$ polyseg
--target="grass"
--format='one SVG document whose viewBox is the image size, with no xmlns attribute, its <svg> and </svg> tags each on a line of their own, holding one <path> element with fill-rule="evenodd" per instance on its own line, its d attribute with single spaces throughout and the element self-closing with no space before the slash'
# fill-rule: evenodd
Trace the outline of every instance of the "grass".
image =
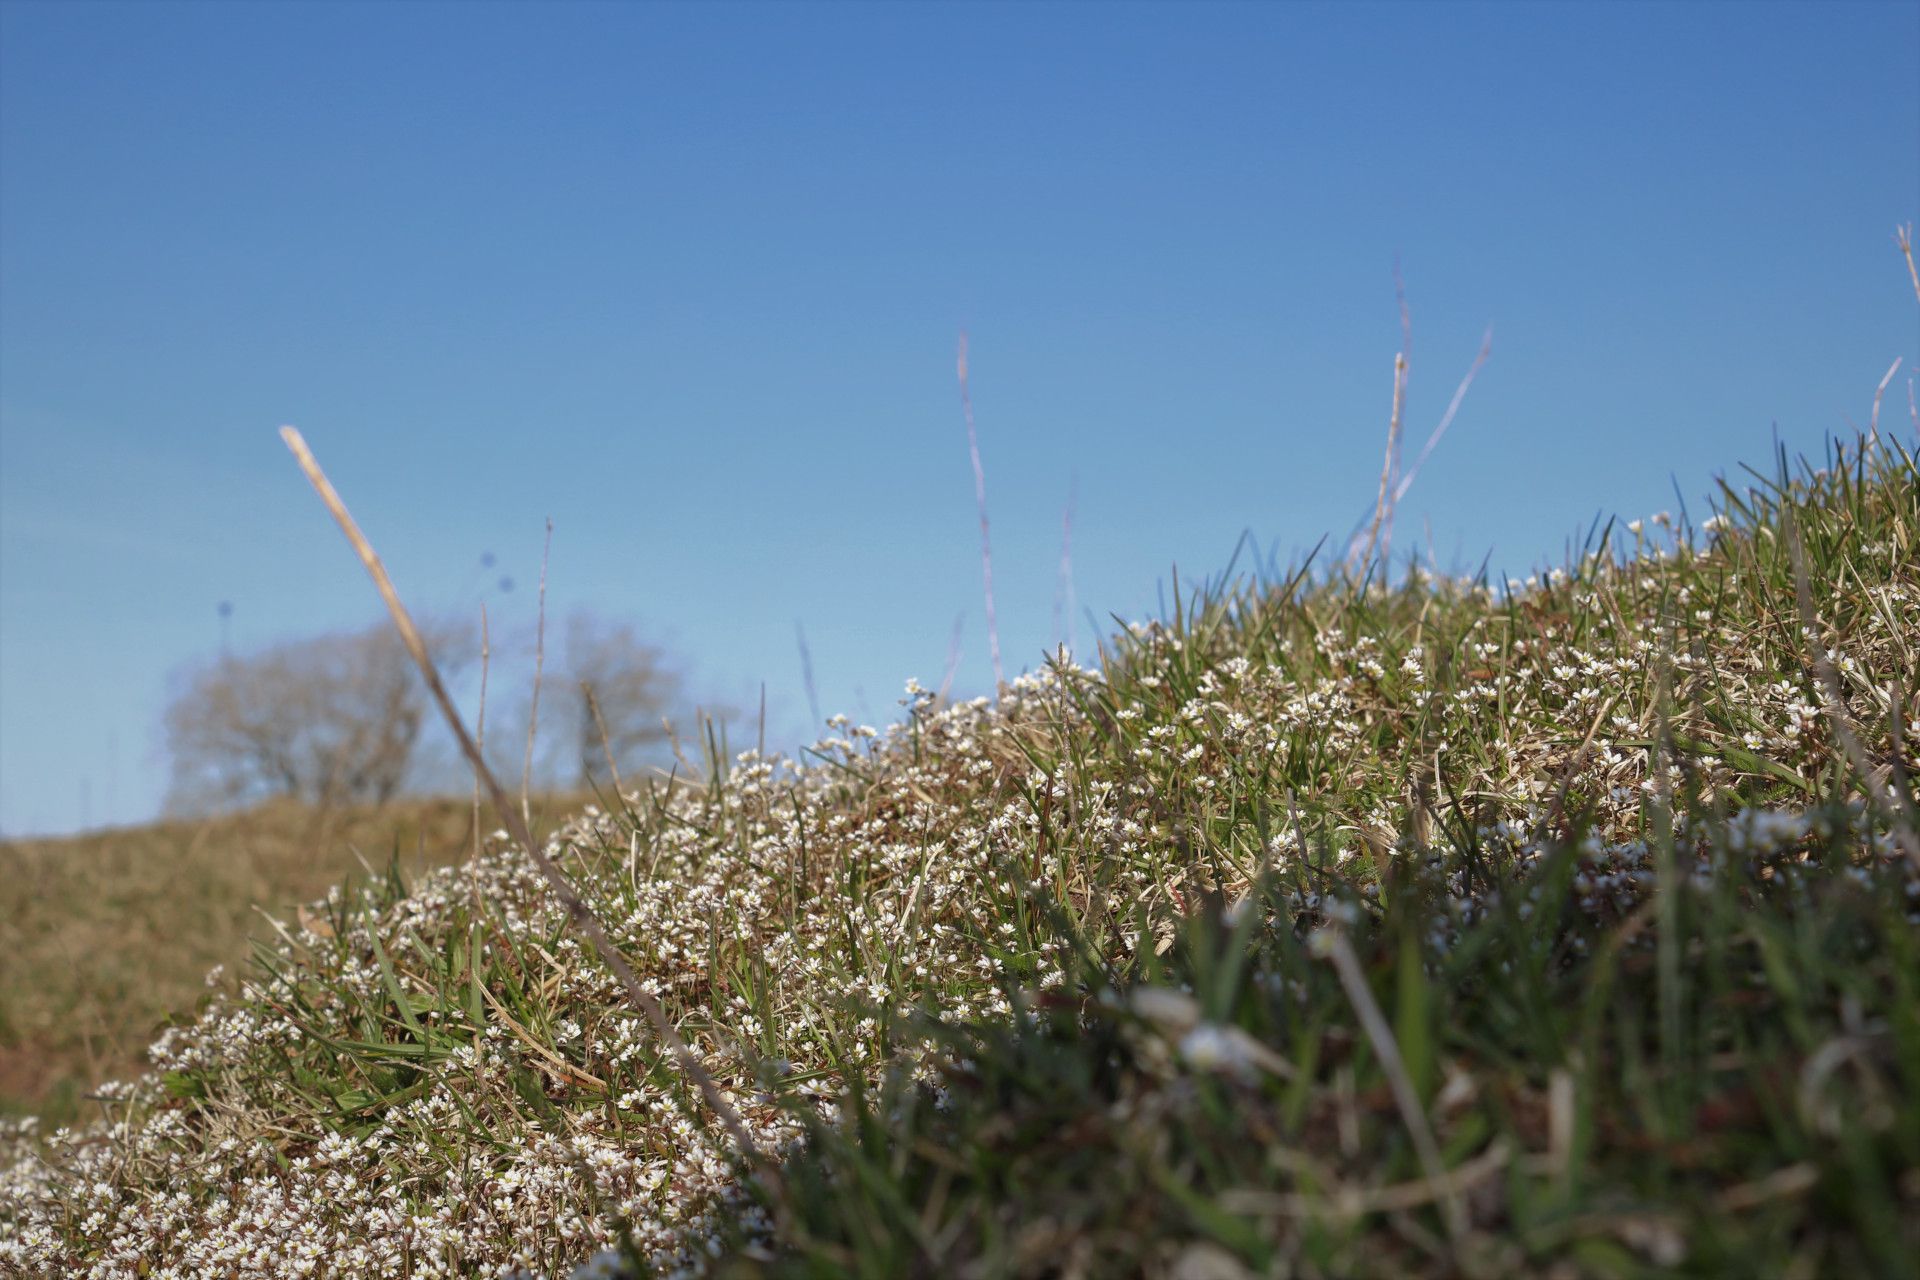
<svg viewBox="0 0 1920 1280">
<path fill-rule="evenodd" d="M 356 850 L 379 869 L 396 857 L 410 873 L 456 862 L 472 851 L 472 803 L 456 799 L 420 799 L 387 806 L 319 812 L 293 803 L 274 803 L 230 815 L 110 829 L 75 837 L 0 841 L 0 1115 L 32 1115 L 51 1126 L 78 1120 L 85 1095 L 100 1083 L 137 1074 L 149 1043 L 168 1017 L 193 1009 L 216 966 L 230 973 L 244 969 L 253 943 L 273 935 L 259 910 L 284 920 L 362 866 Z M 541 802 L 548 814 L 580 803 L 570 797 Z"/>
<path fill-rule="evenodd" d="M 703 776 L 654 783 L 584 811 L 546 844 L 778 1169 L 743 1171 L 712 1113 L 524 855 L 499 843 L 470 865 L 357 881 L 257 953 L 242 982 L 154 1045 L 148 1073 L 103 1093 L 103 1118 L 69 1130 L 12 1125 L 0 1175 L 0 1265 L 27 1275 L 563 1275 L 595 1250 L 618 1246 L 633 1272 L 746 1276 L 1906 1276 L 1920 1247 L 1920 865 L 1911 792 L 1920 627 L 1920 483 L 1911 453 L 1883 440 L 1730 480 L 1711 522 L 1599 528 L 1562 568 L 1511 586 L 1303 567 L 1281 582 L 1234 576 L 1176 594 L 1173 617 L 1122 629 L 1087 668 L 1063 658 L 987 699 L 948 705 L 910 683 L 900 724 L 880 732 L 843 721 L 800 762 L 734 755 L 713 735 Z"/>
</svg>

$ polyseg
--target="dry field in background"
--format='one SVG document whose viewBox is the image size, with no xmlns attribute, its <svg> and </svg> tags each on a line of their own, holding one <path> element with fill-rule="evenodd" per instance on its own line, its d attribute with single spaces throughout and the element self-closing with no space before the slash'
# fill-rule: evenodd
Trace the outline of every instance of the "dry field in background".
<svg viewBox="0 0 1920 1280">
<path fill-rule="evenodd" d="M 84 1095 L 102 1081 L 129 1077 L 144 1069 L 142 1054 L 168 1016 L 191 1013 L 215 965 L 235 972 L 247 960 L 252 941 L 273 934 L 256 905 L 283 920 L 351 874 L 365 874 L 355 850 L 378 872 L 396 855 L 407 875 L 462 859 L 473 849 L 472 804 L 461 798 L 435 798 L 324 813 L 289 803 L 272 803 L 236 814 L 118 828 L 72 837 L 0 841 L 0 1114 L 38 1114 L 50 1125 L 82 1117 Z M 579 796 L 538 800 L 534 813 L 543 826 L 585 802 Z"/>
</svg>

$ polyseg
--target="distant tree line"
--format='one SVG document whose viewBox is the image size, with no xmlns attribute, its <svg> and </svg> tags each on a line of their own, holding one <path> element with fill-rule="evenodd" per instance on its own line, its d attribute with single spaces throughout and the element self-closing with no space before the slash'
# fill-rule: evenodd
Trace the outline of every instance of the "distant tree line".
<svg viewBox="0 0 1920 1280">
<path fill-rule="evenodd" d="M 168 809 L 180 813 L 209 813 L 282 797 L 317 807 L 382 804 L 405 792 L 455 792 L 468 783 L 463 764 L 444 739 L 420 676 L 389 626 L 288 640 L 194 664 L 180 671 L 163 720 L 171 772 Z M 684 671 L 661 647 L 643 640 L 632 625 L 582 613 L 570 617 L 546 662 L 538 709 L 535 767 L 536 784 L 544 788 L 605 786 L 615 768 L 625 775 L 672 754 L 669 724 L 691 724 Z M 529 642 L 492 640 L 486 711 L 486 753 L 503 777 L 520 778 L 529 718 L 533 712 Z M 426 626 L 427 641 L 445 678 L 477 695 L 478 629 L 441 623 Z"/>
</svg>

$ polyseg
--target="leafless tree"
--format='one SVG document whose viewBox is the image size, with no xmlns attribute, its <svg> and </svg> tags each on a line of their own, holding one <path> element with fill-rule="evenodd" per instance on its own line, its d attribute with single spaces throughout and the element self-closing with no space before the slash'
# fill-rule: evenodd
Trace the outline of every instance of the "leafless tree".
<svg viewBox="0 0 1920 1280">
<path fill-rule="evenodd" d="M 564 673 L 571 690 L 564 733 L 556 732 L 554 740 L 571 758 L 555 761 L 556 774 L 574 774 L 584 789 L 606 780 L 610 753 L 614 769 L 626 772 L 662 754 L 670 738 L 666 722 L 684 698 L 684 676 L 662 649 L 641 639 L 630 622 L 611 622 L 585 612 L 570 616 L 565 634 Z"/>
<path fill-rule="evenodd" d="M 385 803 L 405 788 L 426 718 L 427 705 L 409 656 L 384 623 L 364 630 L 282 642 L 244 656 L 225 656 L 185 670 L 165 715 L 165 734 L 172 767 L 169 809 L 192 812 L 232 807 L 279 795 L 324 808 L 345 803 Z M 462 649 L 448 627 L 435 628 L 435 647 L 455 659 Z"/>
</svg>

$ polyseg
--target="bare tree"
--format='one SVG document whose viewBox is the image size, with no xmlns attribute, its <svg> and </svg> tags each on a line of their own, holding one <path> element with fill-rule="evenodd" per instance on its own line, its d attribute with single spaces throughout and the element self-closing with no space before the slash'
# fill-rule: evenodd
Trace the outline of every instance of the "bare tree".
<svg viewBox="0 0 1920 1280">
<path fill-rule="evenodd" d="M 277 643 L 248 656 L 225 656 L 185 671 L 164 718 L 172 771 L 169 809 L 191 811 L 225 808 L 279 795 L 324 807 L 345 803 L 385 803 L 405 787 L 425 722 L 427 706 L 409 655 L 383 624 L 366 630 Z M 448 628 L 436 628 L 435 648 L 453 657 L 458 649 Z"/>
<path fill-rule="evenodd" d="M 581 787 L 589 787 L 606 777 L 610 756 L 614 770 L 623 772 L 660 754 L 670 738 L 665 722 L 683 697 L 684 677 L 661 649 L 640 639 L 631 623 L 608 621 L 583 611 L 569 617 L 565 635 L 564 672 L 572 691 L 566 727 L 554 739 L 572 758 L 555 761 L 557 774 L 576 773 Z"/>
</svg>

